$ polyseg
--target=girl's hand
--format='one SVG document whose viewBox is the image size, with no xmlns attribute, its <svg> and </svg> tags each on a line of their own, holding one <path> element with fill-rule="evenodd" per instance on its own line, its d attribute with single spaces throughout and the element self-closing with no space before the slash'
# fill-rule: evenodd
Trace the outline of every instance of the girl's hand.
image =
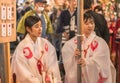
<svg viewBox="0 0 120 83">
<path fill-rule="evenodd" d="M 86 64 L 85 59 L 81 58 L 80 58 L 77 63 L 81 65 L 82 66 L 86 66 Z"/>
<path fill-rule="evenodd" d="M 80 53 L 79 49 L 75 49 L 74 54 L 74 56 L 76 56 L 80 55 Z"/>
</svg>

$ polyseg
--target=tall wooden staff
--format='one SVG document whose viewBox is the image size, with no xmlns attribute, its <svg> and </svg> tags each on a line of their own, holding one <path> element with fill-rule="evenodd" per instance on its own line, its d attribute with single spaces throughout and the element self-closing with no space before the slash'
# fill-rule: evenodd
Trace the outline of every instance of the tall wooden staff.
<svg viewBox="0 0 120 83">
<path fill-rule="evenodd" d="M 77 40 L 78 44 L 77 42 L 77 47 L 80 51 L 80 55 L 78 56 L 77 57 L 77 61 L 80 57 L 81 59 L 81 53 L 82 55 L 81 51 L 81 47 L 82 35 L 82 31 L 83 23 L 82 25 L 83 21 L 83 4 L 84 4 L 83 0 L 77 0 L 77 25 L 78 29 L 77 27 L 78 35 Z M 81 65 L 77 64 L 77 83 L 82 83 L 82 76 L 81 78 L 82 72 Z"/>
</svg>

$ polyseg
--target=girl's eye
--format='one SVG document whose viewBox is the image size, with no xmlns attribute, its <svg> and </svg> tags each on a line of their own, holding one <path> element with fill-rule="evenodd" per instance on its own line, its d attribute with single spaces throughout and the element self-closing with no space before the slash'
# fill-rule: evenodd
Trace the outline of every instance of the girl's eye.
<svg viewBox="0 0 120 83">
<path fill-rule="evenodd" d="M 34 27 L 37 28 L 39 28 L 39 26 Z"/>
<path fill-rule="evenodd" d="M 89 23 L 84 23 L 87 25 L 89 25 Z"/>
</svg>

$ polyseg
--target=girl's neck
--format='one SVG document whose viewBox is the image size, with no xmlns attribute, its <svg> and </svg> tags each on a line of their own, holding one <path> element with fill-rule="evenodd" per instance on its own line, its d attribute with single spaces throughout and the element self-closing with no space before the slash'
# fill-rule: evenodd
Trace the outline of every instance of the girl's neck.
<svg viewBox="0 0 120 83">
<path fill-rule="evenodd" d="M 30 35 L 30 36 L 34 43 L 36 42 L 37 38 L 37 37 Z"/>
<path fill-rule="evenodd" d="M 88 38 L 90 34 L 85 34 L 85 37 Z"/>
</svg>

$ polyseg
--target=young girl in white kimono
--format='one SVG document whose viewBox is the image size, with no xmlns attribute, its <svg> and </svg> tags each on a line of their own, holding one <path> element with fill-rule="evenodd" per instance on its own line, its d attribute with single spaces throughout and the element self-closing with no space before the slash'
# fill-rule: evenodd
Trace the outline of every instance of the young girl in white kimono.
<svg viewBox="0 0 120 83">
<path fill-rule="evenodd" d="M 94 31 L 95 26 L 93 17 L 90 15 L 86 13 L 84 15 L 83 32 L 84 35 L 81 46 L 81 53 L 80 52 L 77 48 L 77 43 L 80 43 L 78 42 L 77 41 L 77 36 L 66 42 L 62 49 L 62 54 L 63 62 L 65 70 L 65 83 L 78 83 L 77 80 L 77 64 L 80 64 L 82 69 L 82 76 L 81 74 L 82 79 L 82 83 L 116 83 L 116 72 L 114 67 L 112 63 L 111 64 L 109 48 L 106 42 L 101 38 L 96 35 Z M 79 59 L 74 58 L 79 55 L 80 53 L 81 55 L 81 58 Z"/>
<path fill-rule="evenodd" d="M 41 20 L 40 21 L 39 17 L 34 16 L 30 16 L 28 17 L 27 17 L 24 24 L 26 28 L 26 35 L 24 39 L 20 42 L 15 51 L 12 57 L 12 61 L 11 66 L 12 70 L 12 74 L 16 75 L 17 81 L 20 83 L 61 83 L 61 79 L 58 64 L 57 57 L 55 49 L 47 40 L 40 37 L 41 33 L 42 33 Z"/>
</svg>

